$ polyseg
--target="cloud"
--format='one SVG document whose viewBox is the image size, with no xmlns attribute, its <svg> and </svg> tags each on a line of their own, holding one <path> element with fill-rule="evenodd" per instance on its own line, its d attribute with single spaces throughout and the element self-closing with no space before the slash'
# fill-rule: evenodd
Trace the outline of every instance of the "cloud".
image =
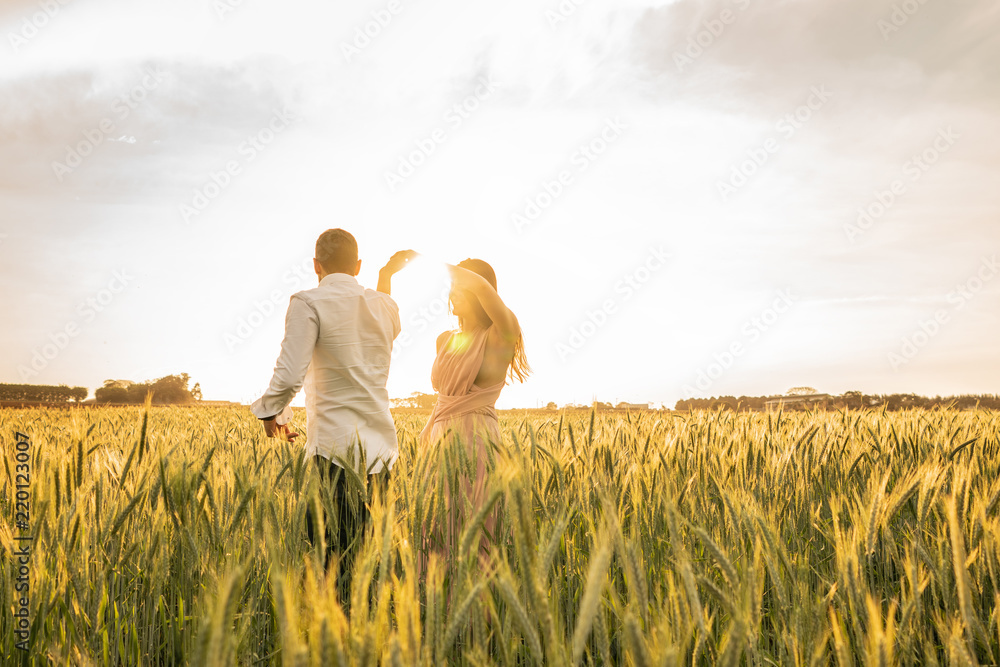
<svg viewBox="0 0 1000 667">
<path fill-rule="evenodd" d="M 646 11 L 635 27 L 635 55 L 647 78 L 665 91 L 688 91 L 737 101 L 744 108 L 751 106 L 774 110 L 792 103 L 801 90 L 821 81 L 845 90 L 858 100 L 906 103 L 930 93 L 936 98 L 947 97 L 969 104 L 995 106 L 1000 100 L 1000 45 L 993 37 L 1000 26 L 1000 7 L 989 0 L 928 0 L 896 30 L 887 33 L 884 24 L 894 28 L 893 6 L 917 4 L 918 0 L 898 3 L 845 0 L 836 2 L 736 0 L 684 1 Z M 722 12 L 728 12 L 729 22 L 721 22 Z"/>
<path fill-rule="evenodd" d="M 151 61 L 55 72 L 0 82 L 0 179 L 0 186 L 21 190 L 45 190 L 69 187 L 107 187 L 109 175 L 116 172 L 122 189 L 131 188 L 150 176 L 141 165 L 162 166 L 161 158 L 208 153 L 218 147 L 236 146 L 245 134 L 258 131 L 275 112 L 296 103 L 296 92 L 279 59 L 257 59 L 230 66 L 184 61 L 161 62 Z M 61 174 L 55 163 L 71 164 L 71 154 L 80 155 L 88 168 Z M 121 172 L 122 161 L 138 166 L 137 171 Z M 116 142 L 121 136 L 129 137 L 128 142 Z"/>
<path fill-rule="evenodd" d="M 18 54 L 0 48 L 0 201 L 10 220 L 1 249 L 15 278 L 16 310 L 43 335 L 61 322 L 49 295 L 71 307 L 125 257 L 142 258 L 141 300 L 100 323 L 101 341 L 135 322 L 158 321 L 165 307 L 196 315 L 202 340 L 217 344 L 233 318 L 203 296 L 204 285 L 246 291 L 246 304 L 271 288 L 258 267 L 292 262 L 332 217 L 357 226 L 373 257 L 397 243 L 438 242 L 451 252 L 495 254 L 539 346 L 568 329 L 536 298 L 537 284 L 573 283 L 568 309 L 595 307 L 588 294 L 608 291 L 650 239 L 665 239 L 678 256 L 672 273 L 650 286 L 595 348 L 619 355 L 647 347 L 622 345 L 613 328 L 687 336 L 693 354 L 706 353 L 706 335 L 725 338 L 777 290 L 791 287 L 803 302 L 786 323 L 788 340 L 817 347 L 849 335 L 852 344 L 829 358 L 856 370 L 857 343 L 873 331 L 902 334 L 977 266 L 981 252 L 997 245 L 997 162 L 998 10 L 983 0 L 926 0 L 899 30 L 884 36 L 878 24 L 908 0 L 707 0 L 587 2 L 520 0 L 481 6 L 452 0 L 430 3 L 402 0 L 402 10 L 348 63 L 341 50 L 386 2 L 354 4 L 290 1 L 285 4 L 245 2 L 222 18 L 203 0 L 152 3 L 73 2 Z M 630 124 L 627 136 L 524 237 L 514 236 L 508 218 L 609 117 L 620 115 Z M 193 223 L 185 226 L 176 209 L 236 154 L 236 146 L 287 105 L 304 119 L 254 163 Z M 473 92 L 481 76 L 500 84 L 473 120 L 452 134 L 411 182 L 397 193 L 387 192 L 382 174 L 434 128 L 451 105 Z M 843 230 L 950 124 L 963 137 L 852 245 Z M 717 184 L 775 135 L 781 149 L 726 203 L 717 196 Z M 804 103 L 813 87 L 825 85 L 834 95 L 792 139 L 776 134 L 775 122 Z M 51 167 L 110 116 L 116 122 L 80 168 L 60 181 Z M 0 29 L 15 28 L 36 3 L 0 1 Z M 141 85 L 147 66 L 165 76 L 120 118 L 121 100 Z M 674 56 L 707 29 L 703 53 L 681 69 Z M 174 345 L 186 331 L 166 323 L 152 332 L 189 357 L 199 349 Z M 974 311 L 987 333 L 996 320 L 986 294 Z M 24 355 L 38 341 L 18 329 L 8 335 Z M 229 391 L 246 383 L 221 369 L 218 382 Z M 659 342 L 657 363 L 671 364 L 672 347 Z M 959 359 L 942 375 L 961 376 L 968 363 Z M 573 5 L 564 21 L 553 21 L 550 13 Z M 718 33 L 723 9 L 736 18 Z M 82 295 L 66 295 L 67 275 Z M 278 229 L 281 242 L 260 244 Z M 670 307 L 687 316 L 678 327 Z"/>
</svg>

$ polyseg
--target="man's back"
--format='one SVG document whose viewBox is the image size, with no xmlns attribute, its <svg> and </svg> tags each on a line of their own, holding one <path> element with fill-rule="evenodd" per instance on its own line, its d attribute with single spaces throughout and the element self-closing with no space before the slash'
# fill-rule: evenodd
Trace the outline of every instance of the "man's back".
<svg viewBox="0 0 1000 667">
<path fill-rule="evenodd" d="M 327 458 L 346 457 L 350 446 L 360 434 L 369 466 L 379 456 L 392 465 L 399 451 L 394 424 L 389 409 L 389 399 L 386 387 L 393 341 L 400 331 L 398 307 L 389 295 L 361 287 L 355 278 L 342 274 L 333 274 L 324 278 L 319 287 L 296 294 L 312 305 L 319 317 L 319 334 L 305 382 L 307 413 L 306 455 L 319 454 Z M 379 472 L 383 467 L 377 463 L 371 472 Z"/>
<path fill-rule="evenodd" d="M 324 276 L 318 287 L 292 295 L 286 320 L 286 330 L 274 377 L 268 390 L 252 407 L 259 417 L 283 410 L 303 385 L 306 393 L 307 423 L 306 456 L 318 454 L 335 461 L 338 456 L 348 460 L 348 452 L 359 437 L 371 473 L 382 471 L 384 461 L 391 467 L 398 453 L 398 443 L 391 414 L 386 386 L 393 341 L 400 331 L 398 307 L 389 295 L 362 287 L 353 276 L 341 272 Z"/>
</svg>

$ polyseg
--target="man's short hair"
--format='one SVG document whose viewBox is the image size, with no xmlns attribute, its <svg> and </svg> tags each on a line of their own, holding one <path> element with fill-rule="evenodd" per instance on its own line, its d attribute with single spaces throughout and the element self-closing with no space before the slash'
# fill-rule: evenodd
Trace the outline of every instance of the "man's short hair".
<svg viewBox="0 0 1000 667">
<path fill-rule="evenodd" d="M 341 272 L 353 272 L 358 260 L 358 247 L 355 237 L 343 229 L 337 228 L 327 230 L 321 234 L 316 243 L 315 257 L 328 273 Z"/>
</svg>

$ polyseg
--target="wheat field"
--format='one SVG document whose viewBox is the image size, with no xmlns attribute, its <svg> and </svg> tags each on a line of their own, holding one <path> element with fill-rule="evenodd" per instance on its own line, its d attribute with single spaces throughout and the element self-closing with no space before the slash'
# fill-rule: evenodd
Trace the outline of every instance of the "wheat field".
<svg viewBox="0 0 1000 667">
<path fill-rule="evenodd" d="M 468 520 L 454 557 L 446 558 L 423 539 L 445 512 L 444 490 L 469 473 L 471 463 L 457 444 L 422 452 L 415 441 L 427 415 L 396 412 L 401 451 L 386 495 L 371 496 L 372 524 L 354 564 L 349 617 L 322 565 L 322 554 L 305 539 L 306 504 L 331 501 L 298 445 L 265 439 L 258 421 L 244 408 L 135 407 L 62 410 L 0 409 L 4 453 L 2 615 L 3 664 L 112 665 L 760 665 L 977 665 L 1000 663 L 999 414 L 987 411 L 861 411 L 770 414 L 721 412 L 659 413 L 520 411 L 500 414 L 504 441 L 495 448 L 488 507 L 499 513 L 496 534 L 485 557 L 479 554 L 484 511 Z M 15 431 L 30 438 L 30 637 L 29 650 L 17 649 L 13 553 L 21 531 L 14 525 Z M 416 564 L 428 556 L 424 577 Z"/>
</svg>

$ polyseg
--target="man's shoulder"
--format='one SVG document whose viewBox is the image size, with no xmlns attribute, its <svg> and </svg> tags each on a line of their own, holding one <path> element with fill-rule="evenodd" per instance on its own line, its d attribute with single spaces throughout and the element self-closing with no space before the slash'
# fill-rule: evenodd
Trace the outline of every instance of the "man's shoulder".
<svg viewBox="0 0 1000 667">
<path fill-rule="evenodd" d="M 331 299 L 355 299 L 360 296 L 369 302 L 378 303 L 385 307 L 398 312 L 398 304 L 390 295 L 356 284 L 337 284 L 333 285 L 322 285 L 297 292 L 291 295 L 291 299 L 299 298 L 312 305 L 319 301 Z"/>
<path fill-rule="evenodd" d="M 306 301 L 311 302 L 322 299 L 335 298 L 349 298 L 363 292 L 364 288 L 355 283 L 332 282 L 332 283 L 322 284 L 293 293 L 291 298 L 300 298 Z"/>
<path fill-rule="evenodd" d="M 312 305 L 318 296 L 319 296 L 317 292 L 319 288 L 311 288 L 298 291 L 290 295 L 290 303 L 297 299 L 299 299 L 311 305 Z"/>
<path fill-rule="evenodd" d="M 363 293 L 366 299 L 381 303 L 391 308 L 398 309 L 398 305 L 394 299 L 389 295 L 379 291 L 368 288 L 365 288 Z"/>
</svg>

